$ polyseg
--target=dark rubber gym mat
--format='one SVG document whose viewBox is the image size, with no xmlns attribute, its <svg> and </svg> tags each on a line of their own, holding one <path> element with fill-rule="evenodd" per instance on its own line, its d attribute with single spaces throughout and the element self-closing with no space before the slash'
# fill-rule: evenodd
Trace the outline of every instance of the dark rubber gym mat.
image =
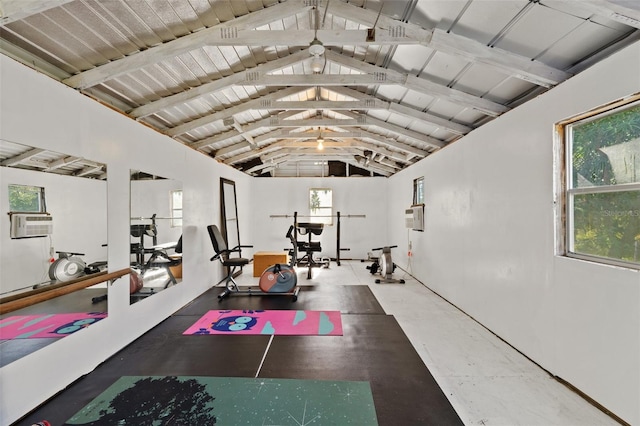
<svg viewBox="0 0 640 426">
<path fill-rule="evenodd" d="M 325 309 L 342 310 L 344 336 L 274 336 L 259 377 L 267 378 L 363 381 L 370 382 L 379 424 L 392 426 L 403 425 L 462 425 L 461 421 L 423 363 L 394 318 L 385 314 L 367 286 L 337 286 L 303 287 L 298 302 L 293 303 L 285 298 L 268 296 L 234 296 L 218 304 L 217 297 L 220 289 L 212 289 L 179 312 L 161 323 L 37 409 L 15 425 L 28 426 L 45 419 L 54 424 L 62 424 L 123 375 L 176 376 L 255 377 L 271 336 L 229 336 L 225 335 L 195 336 L 181 335 L 184 331 L 209 309 Z M 359 314 L 344 314 L 354 310 L 365 311 Z M 272 304 L 286 303 L 274 308 Z"/>
<path fill-rule="evenodd" d="M 381 315 L 343 315 L 344 335 L 339 337 L 330 336 L 319 338 L 304 336 L 275 336 L 258 377 L 362 381 L 370 381 L 379 424 L 392 426 L 401 425 L 462 425 L 463 423 L 426 367 L 393 316 Z"/>
<path fill-rule="evenodd" d="M 291 309 L 302 310 L 337 310 L 344 314 L 384 314 L 385 312 L 367 285 L 347 285 L 343 286 L 329 285 L 325 286 L 319 285 L 317 286 L 301 286 L 297 302 L 293 302 L 291 296 L 281 295 L 232 295 L 219 302 L 217 295 L 222 292 L 223 288 L 213 288 L 204 293 L 182 309 L 178 311 L 173 315 L 201 315 L 210 310 L 228 309 L 233 310 L 239 309 L 266 310 Z"/>
<path fill-rule="evenodd" d="M 179 316 L 169 318 L 97 367 L 94 371 L 77 381 L 17 424 L 29 426 L 46 418 L 53 426 L 62 424 L 122 376 L 131 375 L 243 377 L 254 377 L 267 346 L 270 336 L 187 336 L 181 335 L 198 317 Z"/>
</svg>

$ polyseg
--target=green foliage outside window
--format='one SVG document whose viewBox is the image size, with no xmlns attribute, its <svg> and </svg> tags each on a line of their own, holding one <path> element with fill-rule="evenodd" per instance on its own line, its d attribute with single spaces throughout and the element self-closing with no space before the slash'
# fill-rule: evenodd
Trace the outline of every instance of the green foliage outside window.
<svg viewBox="0 0 640 426">
<path fill-rule="evenodd" d="M 612 113 L 583 123 L 576 123 L 571 126 L 571 176 L 569 198 L 572 202 L 573 224 L 573 245 L 572 252 L 640 264 L 640 179 L 640 104 L 630 108 Z"/>
<path fill-rule="evenodd" d="M 10 211 L 15 212 L 45 212 L 46 210 L 44 199 L 44 188 L 35 186 L 15 185 L 8 185 L 9 195 L 9 201 Z"/>
</svg>

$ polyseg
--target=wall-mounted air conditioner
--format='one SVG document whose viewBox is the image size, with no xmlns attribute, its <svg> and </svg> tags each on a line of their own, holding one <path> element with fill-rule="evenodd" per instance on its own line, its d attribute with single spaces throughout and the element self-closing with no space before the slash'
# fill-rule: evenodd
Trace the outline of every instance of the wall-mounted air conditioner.
<svg viewBox="0 0 640 426">
<path fill-rule="evenodd" d="M 45 214 L 21 213 L 13 213 L 11 216 L 11 225 L 10 238 L 19 238 L 38 237 L 51 235 L 53 231 L 53 221 L 52 216 Z"/>
<path fill-rule="evenodd" d="M 424 231 L 424 205 L 420 204 L 421 205 L 415 205 L 410 208 L 405 210 L 405 224 L 406 228 L 407 228 L 419 231 Z"/>
</svg>

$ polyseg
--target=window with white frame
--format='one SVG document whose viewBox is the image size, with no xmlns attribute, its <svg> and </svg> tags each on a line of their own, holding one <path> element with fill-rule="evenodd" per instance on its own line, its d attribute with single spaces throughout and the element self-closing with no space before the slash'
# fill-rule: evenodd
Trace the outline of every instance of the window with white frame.
<svg viewBox="0 0 640 426">
<path fill-rule="evenodd" d="M 183 208 L 182 205 L 182 190 L 175 190 L 171 192 L 171 227 L 182 227 Z"/>
<path fill-rule="evenodd" d="M 424 204 L 424 177 L 414 179 L 413 184 L 413 205 Z"/>
<path fill-rule="evenodd" d="M 565 252 L 569 256 L 624 266 L 640 267 L 640 94 L 631 100 L 616 103 L 560 125 L 564 143 L 565 164 L 565 209 L 563 221 L 565 229 Z"/>
<path fill-rule="evenodd" d="M 46 212 L 45 191 L 43 187 L 23 185 L 8 184 L 9 205 L 10 211 L 15 212 L 43 213 Z"/>
<path fill-rule="evenodd" d="M 309 191 L 309 198 L 310 222 L 315 223 L 322 223 L 328 225 L 332 225 L 332 213 L 333 209 L 332 200 L 332 190 L 329 188 L 311 188 Z"/>
</svg>

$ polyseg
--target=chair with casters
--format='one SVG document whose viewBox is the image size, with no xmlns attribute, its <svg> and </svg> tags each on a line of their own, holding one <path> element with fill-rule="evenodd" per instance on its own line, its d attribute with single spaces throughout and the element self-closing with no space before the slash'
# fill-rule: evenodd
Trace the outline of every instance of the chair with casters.
<svg viewBox="0 0 640 426">
<path fill-rule="evenodd" d="M 268 268 L 262 275 L 259 286 L 260 290 L 256 290 L 249 287 L 242 291 L 234 279 L 234 275 L 237 269 L 249 264 L 251 260 L 247 258 L 229 256 L 235 252 L 240 252 L 241 248 L 251 248 L 251 245 L 239 245 L 233 248 L 228 249 L 225 241 L 219 229 L 216 225 L 209 225 L 207 228 L 214 250 L 216 254 L 210 259 L 212 261 L 219 260 L 221 264 L 227 271 L 226 276 L 219 281 L 216 286 L 223 282 L 225 283 L 225 288 L 218 296 L 219 302 L 229 295 L 289 295 L 293 297 L 293 301 L 297 300 L 299 289 L 296 285 L 297 279 L 294 269 L 288 265 L 274 265 Z"/>
</svg>

